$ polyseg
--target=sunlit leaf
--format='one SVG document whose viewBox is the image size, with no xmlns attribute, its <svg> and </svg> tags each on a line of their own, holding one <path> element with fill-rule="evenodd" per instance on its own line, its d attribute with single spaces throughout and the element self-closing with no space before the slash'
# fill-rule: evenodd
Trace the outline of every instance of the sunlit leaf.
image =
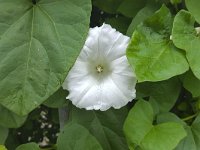
<svg viewBox="0 0 200 150">
<path fill-rule="evenodd" d="M 183 73 L 187 71 L 189 67 L 183 52 L 175 47 L 170 39 L 173 18 L 172 17 L 169 10 L 163 5 L 160 10 L 159 10 L 152 16 L 139 25 L 134 32 L 130 43 L 127 50 L 127 56 L 130 63 L 132 67 L 135 72 L 139 82 L 148 81 L 159 81 L 168 79 L 172 77 Z"/>
<path fill-rule="evenodd" d="M 199 62 L 200 54 L 200 37 L 198 33 L 197 35 L 197 32 L 194 27 L 195 20 L 189 12 L 182 10 L 175 16 L 175 17 L 173 25 L 172 35 L 172 39 L 174 43 L 177 47 L 182 49 L 186 51 L 186 56 L 187 58 L 192 71 L 197 78 L 200 79 L 200 60 Z"/>
</svg>

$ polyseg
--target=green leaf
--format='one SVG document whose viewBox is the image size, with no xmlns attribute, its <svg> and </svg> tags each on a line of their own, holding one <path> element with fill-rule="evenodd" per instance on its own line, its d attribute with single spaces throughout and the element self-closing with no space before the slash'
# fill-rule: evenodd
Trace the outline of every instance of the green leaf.
<svg viewBox="0 0 200 150">
<path fill-rule="evenodd" d="M 197 146 L 199 145 L 195 145 L 199 143 L 198 139 L 196 140 L 197 142 L 196 144 L 195 139 L 193 131 L 192 133 L 193 127 L 192 126 L 188 126 L 185 122 L 176 116 L 175 114 L 171 113 L 164 113 L 157 116 L 157 122 L 159 123 L 163 123 L 171 121 L 182 124 L 183 126 L 184 124 L 184 127 L 187 133 L 187 136 L 183 139 L 181 141 L 175 149 L 176 150 L 199 150 L 200 148 L 200 147 Z M 197 124 L 198 127 L 200 124 Z"/>
<path fill-rule="evenodd" d="M 67 105 L 68 102 L 66 98 L 68 94 L 68 93 L 67 91 L 62 89 L 62 87 L 57 91 L 44 102 L 43 104 L 51 108 L 59 108 L 64 106 Z"/>
<path fill-rule="evenodd" d="M 0 71 L 0 92 L 0 103 L 4 106 L 18 114 L 23 115 L 27 114 L 47 99 L 51 95 L 60 88 L 66 76 L 68 71 L 75 61 L 83 45 L 86 38 L 89 26 L 89 23 L 91 7 L 90 0 L 49 0 L 39 0 L 36 5 L 33 5 L 31 0 L 6 0 L 8 1 L 0 0 Z"/>
<path fill-rule="evenodd" d="M 10 111 L 4 107 L 0 105 L 0 126 L 2 126 L 8 128 L 17 128 L 21 126 L 26 120 L 27 116 L 19 116 L 16 114 Z"/>
<path fill-rule="evenodd" d="M 57 146 L 58 150 L 93 150 L 103 150 L 102 148 L 96 139 L 91 135 L 87 129 L 80 125 L 75 123 L 71 123 L 71 124 L 66 125 L 63 130 L 59 135 L 57 142 Z"/>
<path fill-rule="evenodd" d="M 191 128 L 194 138 L 196 146 L 196 150 L 200 150 L 200 114 L 199 114 L 191 126 Z"/>
<path fill-rule="evenodd" d="M 108 18 L 105 19 L 105 23 L 109 24 L 118 31 L 124 34 L 126 34 L 127 29 L 131 21 L 130 19 L 125 17 L 119 16 L 118 17 Z"/>
<path fill-rule="evenodd" d="M 153 125 L 152 126 L 153 118 L 153 110 L 151 106 L 148 102 L 141 100 L 139 100 L 131 110 L 128 115 L 124 124 L 124 131 L 129 144 L 130 145 L 136 144 L 139 145 L 144 138 L 147 133 L 152 129 Z"/>
<path fill-rule="evenodd" d="M 113 109 L 109 109 L 109 110 L 104 112 L 100 111 L 87 111 L 85 110 L 72 107 L 71 114 L 70 119 L 71 117 L 71 121 L 82 125 L 89 130 L 92 135 L 98 140 L 104 150 L 128 150 L 127 144 L 122 130 L 124 121 L 126 117 L 128 112 L 126 108 L 125 107 L 118 110 Z"/>
<path fill-rule="evenodd" d="M 93 0 L 93 5 L 108 13 L 114 14 L 116 13 L 119 6 L 123 0 Z"/>
<path fill-rule="evenodd" d="M 186 136 L 186 133 L 182 125 L 176 123 L 170 122 L 171 123 L 166 123 L 160 124 L 156 126 L 154 126 L 151 130 L 145 137 L 142 142 L 141 147 L 145 150 L 173 150 L 181 140 L 182 139 Z"/>
<path fill-rule="evenodd" d="M 139 82 L 148 81 L 159 81 L 168 79 L 172 77 L 183 73 L 187 71 L 189 67 L 184 55 L 180 50 L 175 47 L 170 39 L 172 24 L 173 19 L 168 9 L 163 5 L 160 10 L 159 10 L 152 16 L 139 25 L 134 32 L 130 43 L 127 49 L 127 57 L 132 67 L 135 72 Z"/>
<path fill-rule="evenodd" d="M 158 9 L 156 4 L 154 3 L 148 3 L 145 7 L 138 11 L 136 15 L 133 19 L 127 31 L 127 35 L 131 37 L 134 31 L 139 24 L 145 20 L 150 16 Z"/>
<path fill-rule="evenodd" d="M 200 79 L 200 64 L 199 60 L 200 56 L 200 37 L 197 33 L 194 27 L 195 20 L 188 11 L 181 10 L 175 17 L 173 25 L 172 36 L 173 41 L 174 43 L 177 47 L 186 51 L 186 56 L 187 58 L 192 71 L 197 78 Z"/>
<path fill-rule="evenodd" d="M 40 150 L 39 146 L 35 143 L 29 143 L 27 144 L 23 144 L 17 147 L 16 150 Z"/>
<path fill-rule="evenodd" d="M 156 118 L 158 120 L 156 120 L 158 124 L 162 123 L 171 122 L 175 122 L 183 125 L 186 126 L 187 124 L 177 116 L 173 113 L 169 112 L 164 112 L 166 113 L 162 113 L 158 114 Z"/>
<path fill-rule="evenodd" d="M 188 126 L 186 126 L 185 129 L 187 132 L 187 137 L 184 138 L 179 144 L 176 148 L 175 150 L 198 150 L 196 146 L 192 132 L 190 127 Z"/>
<path fill-rule="evenodd" d="M 148 0 L 124 0 L 126 1 L 122 1 L 122 2 L 119 6 L 118 10 L 117 11 L 124 15 L 128 17 L 132 17 L 131 18 L 135 16 L 139 10 L 143 8 L 145 5 L 147 1 Z"/>
<path fill-rule="evenodd" d="M 143 98 L 149 96 L 150 96 L 150 102 L 154 108 L 157 107 L 158 111 L 156 112 L 166 112 L 170 110 L 173 107 L 177 100 L 181 89 L 181 84 L 177 78 L 171 78 L 171 79 L 163 81 L 157 82 L 145 82 L 137 84 L 136 88 L 137 94 L 136 94 L 138 98 Z"/>
<path fill-rule="evenodd" d="M 5 127 L 0 126 L 0 144 L 4 144 L 7 138 L 8 134 L 8 128 L 3 128 Z"/>
<path fill-rule="evenodd" d="M 189 11 L 190 11 L 195 18 L 198 23 L 200 23 L 200 14 L 199 16 L 200 12 L 200 8 L 199 10 L 200 6 L 199 0 L 185 0 L 186 6 Z"/>
<path fill-rule="evenodd" d="M 184 129 L 182 124 L 173 122 L 161 123 L 162 124 L 153 125 L 154 118 L 153 109 L 150 103 L 146 101 L 142 100 L 139 100 L 131 110 L 125 122 L 124 126 L 124 130 L 129 146 L 130 150 L 131 148 L 133 149 L 138 145 L 141 149 L 146 150 L 173 150 L 178 144 L 186 135 L 186 133 Z"/>
<path fill-rule="evenodd" d="M 200 80 L 196 78 L 192 72 L 190 71 L 186 73 L 183 80 L 183 84 L 184 88 L 185 88 L 189 91 L 191 92 L 193 97 L 199 97 L 200 95 Z"/>
</svg>

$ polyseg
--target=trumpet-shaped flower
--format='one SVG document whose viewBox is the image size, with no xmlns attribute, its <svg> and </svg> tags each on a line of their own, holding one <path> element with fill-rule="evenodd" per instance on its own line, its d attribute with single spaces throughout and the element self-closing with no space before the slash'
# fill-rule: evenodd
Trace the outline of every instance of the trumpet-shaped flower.
<svg viewBox="0 0 200 150">
<path fill-rule="evenodd" d="M 80 108 L 84 108 L 88 110 L 92 110 L 92 109 L 105 111 L 111 107 L 118 109 L 125 105 L 130 101 L 135 98 L 136 89 L 135 91 L 136 78 L 128 63 L 126 56 L 126 50 L 129 41 L 129 37 L 125 36 L 114 29 L 109 25 L 104 24 L 100 27 L 97 27 L 90 29 L 88 37 L 82 50 L 74 65 L 70 71 L 64 83 L 63 84 L 63 88 L 68 90 L 69 92 L 67 99 L 71 100 L 73 104 Z"/>
</svg>

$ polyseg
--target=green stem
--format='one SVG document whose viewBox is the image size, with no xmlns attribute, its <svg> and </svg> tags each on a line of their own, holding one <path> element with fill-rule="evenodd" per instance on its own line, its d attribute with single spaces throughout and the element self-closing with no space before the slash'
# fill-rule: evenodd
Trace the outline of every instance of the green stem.
<svg viewBox="0 0 200 150">
<path fill-rule="evenodd" d="M 183 121 L 187 121 L 194 118 L 198 115 L 198 112 L 192 115 L 182 119 Z"/>
<path fill-rule="evenodd" d="M 62 130 L 68 120 L 68 109 L 65 105 L 65 107 L 59 108 L 59 118 L 60 126 L 60 130 Z"/>
</svg>

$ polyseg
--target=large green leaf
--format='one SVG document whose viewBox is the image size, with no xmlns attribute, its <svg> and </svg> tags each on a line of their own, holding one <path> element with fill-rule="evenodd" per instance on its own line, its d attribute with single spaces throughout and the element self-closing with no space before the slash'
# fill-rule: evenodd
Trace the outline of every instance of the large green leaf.
<svg viewBox="0 0 200 150">
<path fill-rule="evenodd" d="M 182 124 L 177 123 L 173 122 L 168 122 L 155 125 L 153 125 L 154 118 L 153 109 L 150 103 L 146 101 L 142 100 L 139 100 L 131 110 L 125 122 L 124 126 L 124 130 L 129 146 L 130 149 L 134 149 L 137 146 L 144 150 L 173 150 L 178 144 L 186 135 L 186 133 L 184 129 Z"/>
<path fill-rule="evenodd" d="M 178 79 L 176 78 L 171 78 L 171 79 L 163 81 L 157 82 L 145 82 L 137 84 L 136 88 L 137 94 L 136 94 L 138 98 L 150 97 L 150 102 L 153 106 L 153 108 L 157 107 L 157 113 L 160 112 L 166 112 L 170 110 L 173 107 L 177 100 L 181 89 L 181 85 Z"/>
<path fill-rule="evenodd" d="M 148 81 L 159 81 L 164 80 L 183 73 L 187 71 L 189 67 L 184 55 L 180 50 L 175 47 L 170 39 L 171 32 L 173 19 L 171 15 L 169 10 L 163 5 L 160 10 L 159 10 L 152 16 L 139 25 L 134 32 L 130 43 L 127 49 L 127 56 L 130 63 L 132 67 L 135 72 L 139 82 Z"/>
<path fill-rule="evenodd" d="M 199 10 L 200 6 L 199 0 L 185 0 L 186 6 L 190 12 L 191 12 L 194 17 L 195 17 L 196 21 L 198 21 L 199 24 L 200 22 L 200 8 Z"/>
<path fill-rule="evenodd" d="M 81 109 L 80 109 L 73 107 L 71 111 L 70 117 L 72 122 L 75 122 L 82 125 L 89 130 L 92 135 L 95 136 L 101 145 L 103 149 L 108 150 L 128 150 L 127 144 L 122 130 L 124 121 L 128 113 L 126 108 L 123 108 L 119 110 L 109 109 L 110 110 L 104 112 L 98 111 L 88 111 Z"/>
<path fill-rule="evenodd" d="M 9 109 L 21 115 L 25 115 L 42 103 L 44 101 L 58 89 L 59 89 L 68 71 L 73 64 L 83 45 L 88 31 L 91 6 L 90 0 L 38 0 L 34 6 L 31 0 L 0 0 L 0 78 L 0 103 Z"/>
<path fill-rule="evenodd" d="M 0 105 L 0 125 L 7 128 L 17 128 L 21 126 L 25 121 L 27 117 L 28 116 L 19 116 L 16 114 L 10 111 L 4 107 Z"/>
<path fill-rule="evenodd" d="M 188 11 L 181 10 L 175 17 L 173 25 L 172 36 L 173 41 L 176 46 L 186 51 L 186 56 L 187 58 L 192 71 L 197 78 L 200 79 L 200 60 L 199 62 L 200 55 L 200 37 L 197 33 L 194 27 L 195 20 Z"/>
<path fill-rule="evenodd" d="M 103 150 L 97 140 L 91 135 L 87 129 L 80 125 L 75 123 L 71 123 L 71 124 L 66 125 L 62 132 L 60 134 L 57 141 L 57 146 L 58 150 Z"/>
<path fill-rule="evenodd" d="M 8 133 L 8 129 L 1 126 L 0 127 L 0 144 L 4 144 L 5 140 L 7 139 Z"/>
<path fill-rule="evenodd" d="M 27 144 L 23 144 L 17 147 L 16 150 L 40 150 L 39 146 L 35 143 L 29 143 Z"/>
</svg>

